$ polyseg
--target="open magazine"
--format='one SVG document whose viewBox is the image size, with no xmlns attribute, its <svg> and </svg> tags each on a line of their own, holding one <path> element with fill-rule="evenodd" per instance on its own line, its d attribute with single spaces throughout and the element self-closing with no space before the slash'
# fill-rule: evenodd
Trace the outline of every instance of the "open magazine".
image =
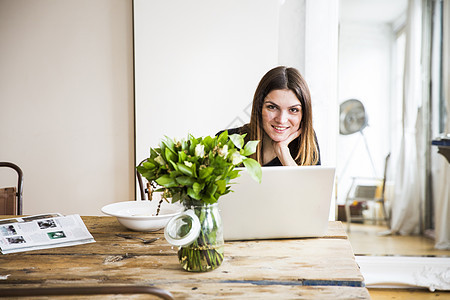
<svg viewBox="0 0 450 300">
<path fill-rule="evenodd" d="M 0 249 L 3 254 L 13 253 L 25 251 L 36 250 L 77 245 L 95 242 L 85 225 L 80 216 L 75 214 L 65 216 L 58 213 L 46 214 L 0 220 Z"/>
</svg>

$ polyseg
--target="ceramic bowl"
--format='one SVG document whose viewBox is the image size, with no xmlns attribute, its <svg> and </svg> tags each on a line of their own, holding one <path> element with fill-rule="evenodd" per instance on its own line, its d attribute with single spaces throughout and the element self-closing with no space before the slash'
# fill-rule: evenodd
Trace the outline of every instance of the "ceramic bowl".
<svg viewBox="0 0 450 300">
<path fill-rule="evenodd" d="M 165 202 L 162 203 L 159 215 L 156 215 L 158 204 L 159 201 L 143 201 L 139 200 L 137 201 L 131 201 L 119 202 L 107 205 L 101 209 L 104 214 L 110 215 L 116 217 L 120 224 L 121 224 L 127 228 L 136 231 L 155 231 L 165 227 L 170 219 L 183 211 L 183 207 L 179 205 Z"/>
</svg>

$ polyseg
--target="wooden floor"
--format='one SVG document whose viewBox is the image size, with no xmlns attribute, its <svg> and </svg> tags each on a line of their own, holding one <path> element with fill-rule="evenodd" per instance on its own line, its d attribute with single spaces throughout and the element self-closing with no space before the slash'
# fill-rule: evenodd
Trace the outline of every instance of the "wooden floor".
<svg viewBox="0 0 450 300">
<path fill-rule="evenodd" d="M 440 250 L 434 249 L 434 240 L 421 236 L 410 236 L 386 235 L 387 227 L 370 225 L 352 224 L 348 233 L 350 241 L 354 251 L 355 255 L 391 255 L 414 256 L 431 256 L 450 257 L 450 250 Z M 425 300 L 432 299 L 450 299 L 450 291 L 442 292 L 440 291 L 432 293 L 425 289 L 389 289 L 369 288 L 370 295 L 374 300 L 399 299 Z"/>
</svg>

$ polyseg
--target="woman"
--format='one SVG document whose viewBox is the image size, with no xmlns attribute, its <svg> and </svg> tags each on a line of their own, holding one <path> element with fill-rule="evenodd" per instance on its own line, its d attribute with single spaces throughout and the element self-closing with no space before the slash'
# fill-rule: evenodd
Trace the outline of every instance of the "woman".
<svg viewBox="0 0 450 300">
<path fill-rule="evenodd" d="M 279 166 L 320 165 L 320 151 L 312 124 L 312 118 L 311 97 L 307 84 L 299 72 L 294 68 L 280 66 L 271 70 L 264 75 L 255 91 L 250 122 L 242 127 L 228 130 L 230 134 L 236 133 L 247 134 L 245 140 L 260 140 L 257 150 L 253 156 L 262 166 Z"/>
</svg>

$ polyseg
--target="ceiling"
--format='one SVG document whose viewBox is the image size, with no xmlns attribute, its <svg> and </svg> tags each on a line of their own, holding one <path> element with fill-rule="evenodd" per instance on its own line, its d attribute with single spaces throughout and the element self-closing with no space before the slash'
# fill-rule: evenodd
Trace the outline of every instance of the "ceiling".
<svg viewBox="0 0 450 300">
<path fill-rule="evenodd" d="M 408 0 L 340 0 L 340 21 L 351 22 L 359 22 L 382 23 L 392 23 L 400 17 L 406 12 Z"/>
</svg>

